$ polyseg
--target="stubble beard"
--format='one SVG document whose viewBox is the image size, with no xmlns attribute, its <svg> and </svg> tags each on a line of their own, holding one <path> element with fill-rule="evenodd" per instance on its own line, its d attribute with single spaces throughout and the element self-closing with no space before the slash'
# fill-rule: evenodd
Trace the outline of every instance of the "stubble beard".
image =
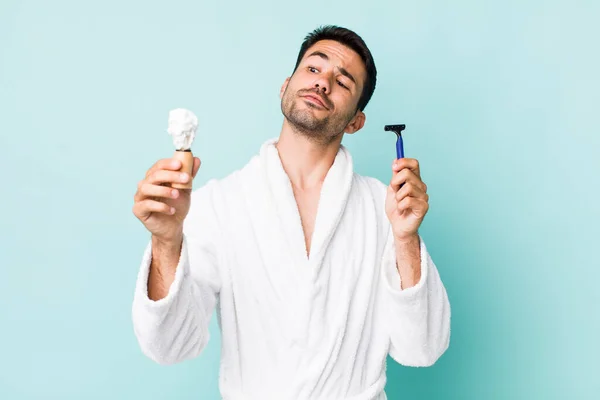
<svg viewBox="0 0 600 400">
<path fill-rule="evenodd" d="M 334 141 L 339 135 L 343 134 L 343 130 L 352 117 L 346 118 L 337 117 L 333 121 L 330 115 L 320 119 L 316 117 L 310 108 L 317 108 L 311 104 L 308 104 L 309 109 L 299 109 L 297 106 L 298 97 L 286 90 L 283 96 L 281 104 L 281 111 L 293 129 L 296 133 L 321 144 L 328 144 Z"/>
</svg>

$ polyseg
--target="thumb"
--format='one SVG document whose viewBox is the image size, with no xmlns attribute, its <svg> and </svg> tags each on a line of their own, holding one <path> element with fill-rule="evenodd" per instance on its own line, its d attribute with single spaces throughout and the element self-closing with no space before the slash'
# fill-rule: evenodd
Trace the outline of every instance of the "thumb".
<svg viewBox="0 0 600 400">
<path fill-rule="evenodd" d="M 199 158 L 198 157 L 194 157 L 194 160 L 192 173 L 192 177 L 193 179 L 196 175 L 198 171 L 201 164 L 201 162 Z"/>
</svg>

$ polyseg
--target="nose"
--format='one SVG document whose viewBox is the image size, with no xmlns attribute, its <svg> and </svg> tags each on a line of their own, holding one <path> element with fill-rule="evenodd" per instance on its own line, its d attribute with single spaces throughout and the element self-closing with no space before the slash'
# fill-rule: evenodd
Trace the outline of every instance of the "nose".
<svg viewBox="0 0 600 400">
<path fill-rule="evenodd" d="M 325 94 L 329 94 L 330 90 L 330 84 L 326 76 L 321 75 L 314 83 L 314 87 L 319 91 Z"/>
</svg>

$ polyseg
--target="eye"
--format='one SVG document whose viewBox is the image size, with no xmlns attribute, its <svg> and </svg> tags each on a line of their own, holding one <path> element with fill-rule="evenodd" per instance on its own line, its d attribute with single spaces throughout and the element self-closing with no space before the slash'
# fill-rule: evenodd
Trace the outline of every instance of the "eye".
<svg viewBox="0 0 600 400">
<path fill-rule="evenodd" d="M 318 71 L 315 67 L 309 66 L 308 69 L 310 72 L 318 72 Z"/>
<path fill-rule="evenodd" d="M 349 88 L 342 83 L 342 82 L 338 80 L 337 83 L 344 88 L 349 90 Z"/>
</svg>

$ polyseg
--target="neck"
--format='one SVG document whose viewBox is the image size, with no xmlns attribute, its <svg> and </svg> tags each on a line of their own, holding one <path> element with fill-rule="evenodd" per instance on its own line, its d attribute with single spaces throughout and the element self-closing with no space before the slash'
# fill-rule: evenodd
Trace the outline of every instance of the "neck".
<svg viewBox="0 0 600 400">
<path fill-rule="evenodd" d="M 300 190 L 307 190 L 320 188 L 329 170 L 333 163 L 338 152 L 343 134 L 338 135 L 331 141 L 319 141 L 294 131 L 285 119 L 279 138 L 275 145 L 277 149 L 284 169 L 294 187 Z"/>
</svg>

